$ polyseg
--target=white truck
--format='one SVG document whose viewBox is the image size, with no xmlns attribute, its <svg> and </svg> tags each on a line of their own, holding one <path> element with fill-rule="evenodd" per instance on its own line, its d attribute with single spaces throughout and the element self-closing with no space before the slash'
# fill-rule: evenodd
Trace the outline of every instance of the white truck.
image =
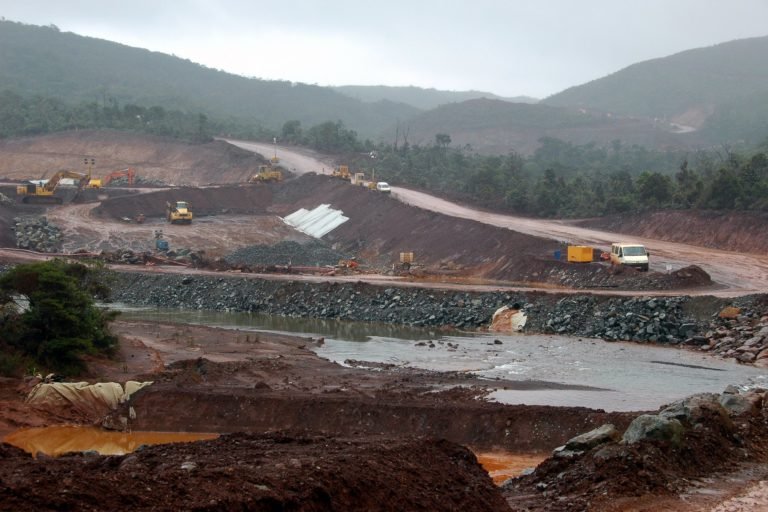
<svg viewBox="0 0 768 512">
<path fill-rule="evenodd" d="M 631 243 L 613 243 L 611 247 L 610 260 L 612 264 L 619 265 L 623 265 L 633 267 L 643 271 L 649 271 L 649 253 L 643 245 Z"/>
</svg>

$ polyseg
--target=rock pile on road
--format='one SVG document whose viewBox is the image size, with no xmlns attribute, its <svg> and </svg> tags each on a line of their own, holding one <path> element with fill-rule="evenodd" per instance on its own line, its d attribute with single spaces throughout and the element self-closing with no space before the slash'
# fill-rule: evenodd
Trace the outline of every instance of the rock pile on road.
<svg viewBox="0 0 768 512">
<path fill-rule="evenodd" d="M 0 204 L 11 205 L 15 203 L 12 199 L 2 193 L 0 193 Z"/>
<path fill-rule="evenodd" d="M 16 246 L 20 248 L 39 252 L 50 253 L 60 252 L 62 247 L 62 234 L 60 229 L 53 224 L 49 224 L 46 217 L 16 217 L 14 220 L 14 229 L 16 236 Z"/>
<path fill-rule="evenodd" d="M 305 266 L 318 266 L 335 265 L 342 259 L 348 259 L 348 256 L 333 250 L 325 244 L 319 241 L 310 241 L 306 243 L 300 243 L 293 241 L 286 241 L 271 245 L 255 245 L 238 249 L 224 258 L 228 263 L 238 265 L 282 265 Z"/>
</svg>

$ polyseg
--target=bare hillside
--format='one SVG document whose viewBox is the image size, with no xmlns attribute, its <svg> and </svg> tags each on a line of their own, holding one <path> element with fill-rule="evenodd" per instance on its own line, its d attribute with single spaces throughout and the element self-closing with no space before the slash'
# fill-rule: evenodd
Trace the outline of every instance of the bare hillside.
<svg viewBox="0 0 768 512">
<path fill-rule="evenodd" d="M 93 175 L 98 177 L 118 169 L 133 167 L 141 179 L 156 180 L 169 184 L 196 186 L 214 183 L 241 183 L 258 170 L 258 165 L 265 163 L 261 157 L 221 141 L 195 145 L 172 139 L 139 134 L 104 130 L 100 131 L 74 131 L 41 136 L 0 141 L 0 178 L 23 180 L 45 178 L 57 171 L 66 169 L 81 172 L 85 171 L 84 158 L 94 158 Z"/>
</svg>

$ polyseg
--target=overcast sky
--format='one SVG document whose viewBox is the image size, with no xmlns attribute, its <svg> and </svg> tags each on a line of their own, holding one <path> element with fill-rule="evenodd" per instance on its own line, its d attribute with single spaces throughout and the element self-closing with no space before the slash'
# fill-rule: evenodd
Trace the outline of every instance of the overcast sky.
<svg viewBox="0 0 768 512">
<path fill-rule="evenodd" d="M 540 98 L 606 75 L 637 62 L 736 39 L 768 35 L 768 0 L 376 0 L 273 0 L 177 0 L 166 2 L 155 0 L 0 0 L 0 17 L 37 25 L 53 24 L 66 31 L 171 54 L 211 67 L 250 77 L 296 81 L 324 85 L 410 85 L 452 90 L 481 90 L 507 96 L 526 95 Z"/>
</svg>

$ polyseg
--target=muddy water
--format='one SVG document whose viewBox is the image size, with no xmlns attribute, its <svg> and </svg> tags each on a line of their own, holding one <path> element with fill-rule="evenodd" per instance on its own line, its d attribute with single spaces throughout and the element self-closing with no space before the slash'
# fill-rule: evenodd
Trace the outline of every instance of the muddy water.
<svg viewBox="0 0 768 512">
<path fill-rule="evenodd" d="M 17 447 L 35 456 L 41 453 L 51 456 L 57 456 L 67 453 L 76 452 L 95 451 L 102 455 L 123 455 L 135 451 L 139 446 L 188 442 L 213 439 L 217 438 L 219 434 L 171 432 L 133 432 L 127 433 L 101 430 L 93 427 L 61 426 L 21 429 L 3 437 L 2 441 Z M 509 478 L 521 475 L 525 469 L 533 468 L 546 458 L 541 454 L 515 454 L 500 452 L 476 452 L 476 456 L 483 467 L 498 485 Z"/>
<path fill-rule="evenodd" d="M 497 485 L 502 483 L 509 478 L 520 476 L 527 470 L 533 469 L 540 463 L 548 457 L 544 454 L 516 454 L 501 452 L 476 452 L 475 454 L 479 462 L 488 473 Z"/>
<path fill-rule="evenodd" d="M 730 384 L 742 386 L 768 386 L 768 371 L 713 358 L 700 353 L 675 348 L 629 343 L 611 343 L 593 339 L 546 335 L 507 335 L 451 332 L 369 323 L 311 319 L 297 319 L 237 313 L 166 310 L 125 310 L 124 318 L 163 320 L 237 328 L 243 330 L 268 331 L 310 336 L 325 336 L 325 345 L 315 348 L 319 356 L 343 364 L 345 360 L 352 359 L 434 370 L 470 372 L 490 380 L 539 381 L 592 387 L 597 389 L 561 390 L 542 389 L 526 390 L 502 390 L 492 393 L 490 398 L 504 403 L 563 406 L 580 406 L 616 411 L 654 410 L 662 405 L 695 393 L 721 392 Z"/>
<path fill-rule="evenodd" d="M 70 452 L 95 451 L 103 455 L 121 455 L 132 452 L 142 445 L 167 444 L 212 439 L 217 438 L 218 434 L 172 432 L 133 432 L 127 433 L 101 430 L 93 427 L 58 426 L 52 427 L 21 429 L 5 436 L 2 440 L 33 455 L 40 453 L 52 456 L 56 456 Z"/>
</svg>

